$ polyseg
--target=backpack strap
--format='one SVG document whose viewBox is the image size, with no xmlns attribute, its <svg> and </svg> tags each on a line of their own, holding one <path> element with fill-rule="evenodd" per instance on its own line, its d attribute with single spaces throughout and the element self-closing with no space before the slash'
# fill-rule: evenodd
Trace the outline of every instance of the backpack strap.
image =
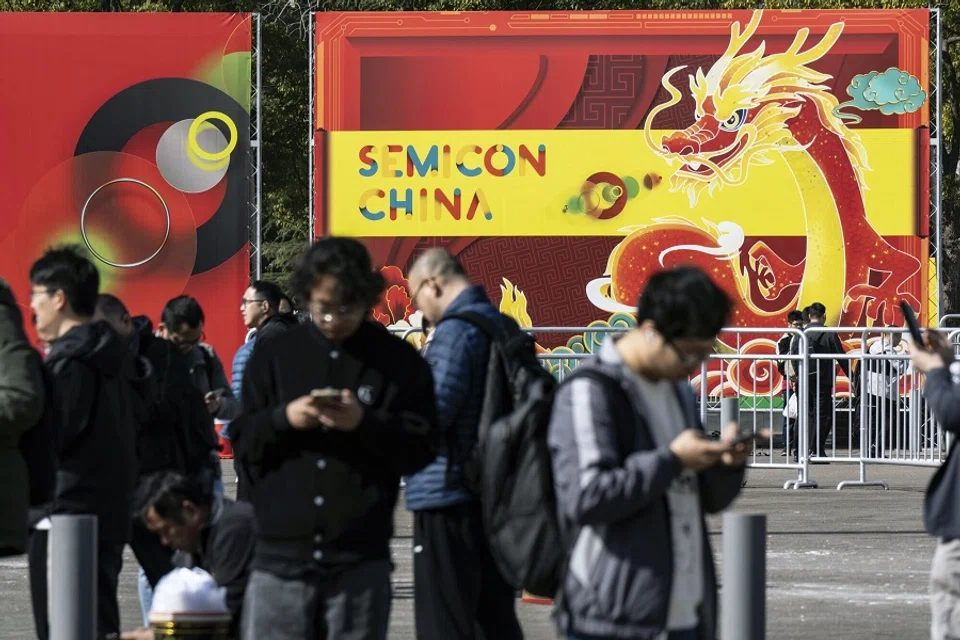
<svg viewBox="0 0 960 640">
<path fill-rule="evenodd" d="M 503 330 L 480 313 L 467 311 L 460 313 L 447 314 L 438 322 L 437 327 L 446 320 L 458 319 L 469 323 L 484 333 L 491 344 L 503 336 Z M 445 485 L 449 487 L 454 486 L 456 479 L 453 469 L 455 465 L 461 461 L 461 453 L 457 438 L 456 429 L 450 428 L 445 435 L 447 450 L 447 464 L 445 472 Z"/>
<path fill-rule="evenodd" d="M 481 313 L 466 311 L 466 312 L 456 313 L 445 315 L 438 324 L 451 319 L 457 319 L 468 322 L 480 330 L 492 341 L 496 340 L 502 337 L 504 331 Z"/>
<path fill-rule="evenodd" d="M 214 383 L 214 363 L 213 356 L 210 350 L 210 348 L 203 344 L 198 345 L 198 347 L 201 351 L 204 361 L 205 368 L 209 386 L 211 391 L 217 390 Z"/>
<path fill-rule="evenodd" d="M 612 410 L 614 420 L 619 424 L 635 424 L 638 420 L 632 404 L 621 384 L 611 376 L 597 369 L 586 367 L 582 368 L 578 367 L 573 373 L 564 378 L 563 384 L 567 384 L 576 379 L 589 379 L 600 384 Z M 634 445 L 636 441 L 628 441 L 626 433 L 622 429 L 620 435 L 621 439 L 618 443 L 622 451 L 629 451 Z"/>
<path fill-rule="evenodd" d="M 588 379 L 600 384 L 608 401 L 617 424 L 623 424 L 636 423 L 637 418 L 629 398 L 620 383 L 611 376 L 597 369 L 589 367 L 578 368 L 574 372 L 565 378 L 562 384 L 567 384 L 577 379 Z M 558 592 L 554 597 L 556 609 L 566 610 L 567 604 L 564 594 L 565 582 L 576 541 L 581 529 L 577 528 L 572 532 L 572 536 L 566 542 L 566 551 L 562 568 Z M 619 445 L 622 451 L 628 451 L 633 445 L 621 431 Z"/>
</svg>

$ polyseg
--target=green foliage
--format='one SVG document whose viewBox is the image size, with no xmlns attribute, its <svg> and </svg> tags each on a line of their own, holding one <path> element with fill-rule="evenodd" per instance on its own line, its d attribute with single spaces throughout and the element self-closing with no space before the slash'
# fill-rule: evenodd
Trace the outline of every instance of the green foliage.
<svg viewBox="0 0 960 640">
<path fill-rule="evenodd" d="M 259 11 L 263 16 L 262 50 L 263 212 L 263 275 L 284 283 L 293 263 L 308 241 L 308 140 L 311 129 L 308 119 L 308 52 L 307 31 L 311 11 L 539 10 L 700 9 L 922 8 L 939 5 L 942 15 L 943 69 L 942 80 L 943 225 L 943 268 L 946 309 L 960 311 L 960 179 L 956 178 L 960 157 L 960 142 L 955 134 L 960 111 L 960 35 L 960 0 L 950 0 L 930 3 L 924 0 L 772 0 L 768 1 L 718 0 L 459 0 L 221 0 L 0 0 L 0 11 Z"/>
</svg>

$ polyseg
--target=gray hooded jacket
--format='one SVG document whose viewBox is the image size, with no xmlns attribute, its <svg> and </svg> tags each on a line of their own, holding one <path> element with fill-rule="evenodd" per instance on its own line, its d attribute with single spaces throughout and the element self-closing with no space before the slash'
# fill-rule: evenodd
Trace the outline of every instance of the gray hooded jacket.
<svg viewBox="0 0 960 640">
<path fill-rule="evenodd" d="M 682 471 L 680 462 L 667 447 L 657 448 L 646 417 L 647 411 L 630 371 L 623 363 L 612 339 L 602 345 L 599 356 L 581 365 L 611 379 L 610 384 L 584 376 L 560 387 L 555 401 L 548 434 L 560 522 L 572 548 L 569 565 L 554 617 L 562 632 L 597 637 L 643 640 L 659 638 L 665 629 L 673 575 L 670 525 L 666 491 Z M 708 514 L 726 509 L 739 493 L 744 471 L 718 466 L 699 473 L 700 505 Z M 716 636 L 716 579 L 705 523 L 703 533 L 704 598 L 699 611 L 698 639 L 713 640 Z M 684 380 L 674 387 L 689 428 L 702 429 L 691 387 Z M 614 381 L 618 382 L 622 390 L 609 388 Z M 636 415 L 625 416 L 627 410 Z"/>
</svg>

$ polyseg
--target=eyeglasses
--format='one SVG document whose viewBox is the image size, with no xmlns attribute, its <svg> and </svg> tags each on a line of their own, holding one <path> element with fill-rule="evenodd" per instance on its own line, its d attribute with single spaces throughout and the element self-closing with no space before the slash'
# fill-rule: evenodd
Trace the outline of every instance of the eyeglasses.
<svg viewBox="0 0 960 640">
<path fill-rule="evenodd" d="M 417 297 L 425 285 L 433 279 L 431 278 L 426 278 L 419 283 L 413 292 L 410 298 L 412 303 L 413 302 L 415 306 L 416 304 Z"/>
<path fill-rule="evenodd" d="M 696 367 L 708 359 L 713 352 L 712 346 L 709 350 L 686 351 L 673 342 L 668 340 L 666 342 L 674 351 L 677 355 L 683 366 L 690 368 Z"/>
<path fill-rule="evenodd" d="M 262 303 L 266 301 L 263 299 L 247 299 L 243 298 L 241 301 L 241 306 L 244 307 L 248 305 L 249 304 L 258 303 Z"/>
<path fill-rule="evenodd" d="M 30 295 L 31 299 L 40 295 L 53 295 L 58 290 L 54 290 L 47 288 L 41 289 L 35 289 L 31 290 Z"/>
<path fill-rule="evenodd" d="M 340 305 L 327 305 L 326 303 L 318 301 L 309 303 L 309 308 L 311 316 L 318 319 L 322 322 L 329 323 L 336 319 L 358 315 L 364 311 L 364 307 L 358 304 Z"/>
</svg>

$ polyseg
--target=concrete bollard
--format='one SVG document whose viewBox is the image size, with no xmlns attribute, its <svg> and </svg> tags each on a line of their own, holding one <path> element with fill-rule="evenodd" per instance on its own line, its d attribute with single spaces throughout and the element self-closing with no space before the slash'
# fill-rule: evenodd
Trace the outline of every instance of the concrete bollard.
<svg viewBox="0 0 960 640">
<path fill-rule="evenodd" d="M 97 543 L 98 525 L 96 516 L 84 515 L 51 516 L 52 525 L 49 537 L 48 556 L 48 603 L 50 640 L 95 640 L 97 628 Z"/>
<path fill-rule="evenodd" d="M 722 544 L 722 585 L 720 611 L 720 637 L 726 640 L 761 640 L 765 639 L 766 541 L 766 514 L 725 513 L 723 517 Z"/>
</svg>

